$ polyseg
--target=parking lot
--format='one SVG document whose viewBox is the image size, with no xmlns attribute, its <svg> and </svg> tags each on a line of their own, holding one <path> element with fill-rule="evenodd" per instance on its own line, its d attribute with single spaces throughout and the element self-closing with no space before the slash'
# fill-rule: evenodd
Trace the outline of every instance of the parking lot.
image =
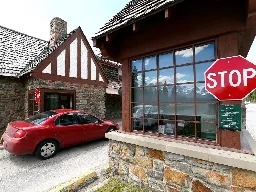
<svg viewBox="0 0 256 192">
<path fill-rule="evenodd" d="M 59 184 L 60 184 L 80 175 L 91 169 L 98 170 L 104 167 L 108 162 L 108 156 L 107 152 L 108 146 L 108 141 L 103 139 L 96 141 L 61 150 L 56 156 L 50 159 L 44 161 L 37 159 L 34 155 L 17 156 L 10 154 L 4 150 L 0 150 L 0 191 L 13 192 L 43 192 L 48 190 Z"/>
</svg>

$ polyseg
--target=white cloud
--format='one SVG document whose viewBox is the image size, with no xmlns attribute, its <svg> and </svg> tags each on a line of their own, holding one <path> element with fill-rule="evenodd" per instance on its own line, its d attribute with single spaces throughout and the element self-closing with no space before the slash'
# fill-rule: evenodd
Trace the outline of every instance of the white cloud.
<svg viewBox="0 0 256 192">
<path fill-rule="evenodd" d="M 188 57 L 192 57 L 193 55 L 193 49 L 191 48 L 183 50 L 180 51 L 178 51 L 174 54 L 187 58 Z M 199 53 L 209 46 L 209 44 L 206 45 L 198 47 L 195 48 L 195 54 L 198 54 Z"/>
<path fill-rule="evenodd" d="M 149 65 L 149 63 L 150 59 L 146 59 L 145 62 L 145 66 Z"/>
<path fill-rule="evenodd" d="M 186 76 L 185 74 L 177 73 L 176 76 L 177 79 L 180 79 Z"/>
</svg>

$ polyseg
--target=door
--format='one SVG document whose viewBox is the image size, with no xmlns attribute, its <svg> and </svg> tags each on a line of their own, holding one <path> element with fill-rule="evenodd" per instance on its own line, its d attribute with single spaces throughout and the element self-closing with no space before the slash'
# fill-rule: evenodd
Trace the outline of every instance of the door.
<svg viewBox="0 0 256 192">
<path fill-rule="evenodd" d="M 91 115 L 84 113 L 79 113 L 78 116 L 79 122 L 84 128 L 83 136 L 82 140 L 85 141 L 93 140 L 101 138 L 103 138 L 105 135 L 106 128 L 105 127 L 99 119 Z"/>
<path fill-rule="evenodd" d="M 66 113 L 68 114 L 64 114 L 58 117 L 55 121 L 56 134 L 57 134 L 59 139 L 60 139 L 63 146 L 68 146 L 80 143 L 82 142 L 83 128 L 83 126 L 82 125 L 78 123 L 77 115 L 73 113 Z"/>
</svg>

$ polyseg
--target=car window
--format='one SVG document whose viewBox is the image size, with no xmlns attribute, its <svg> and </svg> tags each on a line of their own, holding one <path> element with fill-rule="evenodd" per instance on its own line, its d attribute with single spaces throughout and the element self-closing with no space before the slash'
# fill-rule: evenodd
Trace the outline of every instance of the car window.
<svg viewBox="0 0 256 192">
<path fill-rule="evenodd" d="M 78 115 L 79 123 L 82 124 L 94 124 L 100 122 L 98 118 L 95 117 L 88 114 L 80 113 Z"/>
<path fill-rule="evenodd" d="M 25 121 L 33 124 L 39 124 L 43 122 L 54 115 L 58 114 L 57 113 L 52 111 L 47 111 L 45 112 L 39 113 L 26 119 Z"/>
<path fill-rule="evenodd" d="M 71 125 L 78 124 L 77 117 L 77 115 L 72 113 L 70 113 L 62 115 L 55 120 L 55 125 L 60 126 L 66 126 Z"/>
</svg>

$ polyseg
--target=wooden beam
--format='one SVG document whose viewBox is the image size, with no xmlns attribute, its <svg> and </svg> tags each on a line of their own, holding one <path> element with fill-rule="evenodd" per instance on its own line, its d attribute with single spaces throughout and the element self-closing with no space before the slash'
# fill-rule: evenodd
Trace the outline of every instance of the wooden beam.
<svg viewBox="0 0 256 192">
<path fill-rule="evenodd" d="M 93 39 L 93 47 L 97 47 L 97 40 L 95 39 Z"/>
<path fill-rule="evenodd" d="M 167 8 L 165 10 L 165 19 L 170 19 L 171 15 L 171 7 Z"/>
<path fill-rule="evenodd" d="M 254 16 L 256 16 L 256 11 L 253 11 L 248 13 L 248 18 Z"/>
</svg>

